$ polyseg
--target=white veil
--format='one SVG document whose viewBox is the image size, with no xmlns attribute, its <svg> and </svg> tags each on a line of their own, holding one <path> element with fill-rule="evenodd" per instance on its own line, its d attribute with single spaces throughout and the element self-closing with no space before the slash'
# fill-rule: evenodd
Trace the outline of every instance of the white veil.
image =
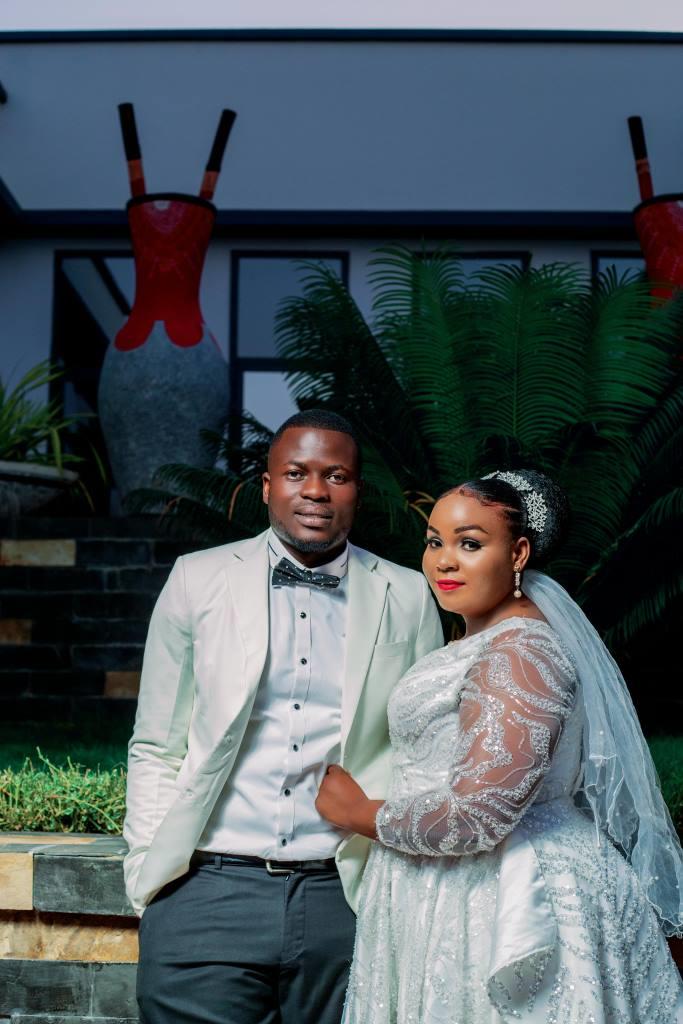
<svg viewBox="0 0 683 1024">
<path fill-rule="evenodd" d="M 621 849 L 632 866 L 667 935 L 683 932 L 683 852 L 661 792 L 655 768 L 622 674 L 599 635 L 580 608 L 563 587 L 547 575 L 533 570 L 527 570 L 521 587 L 558 634 L 573 657 L 579 680 L 579 698 L 583 703 L 583 737 L 582 774 L 578 782 L 577 795 L 589 806 L 598 828 L 604 830 Z"/>
</svg>

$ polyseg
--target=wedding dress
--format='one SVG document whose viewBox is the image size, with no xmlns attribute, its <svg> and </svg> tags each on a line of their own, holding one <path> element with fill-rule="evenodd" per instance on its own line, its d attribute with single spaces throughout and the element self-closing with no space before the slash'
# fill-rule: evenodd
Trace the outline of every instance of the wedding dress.
<svg viewBox="0 0 683 1024">
<path fill-rule="evenodd" d="M 496 1024 L 523 1021 L 529 1024 L 672 1024 L 683 1021 L 683 989 L 657 918 L 633 869 L 619 850 L 573 800 L 582 772 L 583 705 L 573 658 L 551 626 L 540 620 L 514 617 L 429 654 L 407 672 L 391 694 L 388 711 L 393 754 L 391 789 L 377 819 L 378 841 L 373 845 L 362 883 L 355 952 L 343 1019 L 344 1024 Z"/>
</svg>

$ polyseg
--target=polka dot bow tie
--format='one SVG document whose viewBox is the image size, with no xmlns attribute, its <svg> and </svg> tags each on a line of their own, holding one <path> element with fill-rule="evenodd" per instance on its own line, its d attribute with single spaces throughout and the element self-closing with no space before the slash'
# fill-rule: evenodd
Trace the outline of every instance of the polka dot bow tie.
<svg viewBox="0 0 683 1024">
<path fill-rule="evenodd" d="M 286 558 L 282 558 L 273 569 L 272 576 L 272 585 L 279 586 L 302 584 L 325 589 L 333 589 L 339 586 L 340 578 L 334 575 L 322 573 L 300 568 Z"/>
</svg>

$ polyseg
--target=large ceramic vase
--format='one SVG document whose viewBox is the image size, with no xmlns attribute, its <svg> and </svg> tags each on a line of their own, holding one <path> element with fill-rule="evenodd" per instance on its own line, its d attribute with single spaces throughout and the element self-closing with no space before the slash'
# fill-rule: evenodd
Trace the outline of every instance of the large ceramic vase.
<svg viewBox="0 0 683 1024">
<path fill-rule="evenodd" d="M 646 199 L 635 208 L 634 215 L 636 230 L 646 264 L 648 278 L 659 286 L 654 289 L 654 293 L 667 297 L 677 290 L 683 288 L 683 194 L 667 194 Z"/>
<path fill-rule="evenodd" d="M 164 464 L 179 463 L 208 468 L 213 462 L 199 434 L 204 429 L 220 432 L 227 418 L 229 402 L 228 365 L 203 320 L 199 303 L 200 279 L 216 212 L 212 202 L 178 192 L 139 195 L 130 200 L 127 207 L 135 257 L 136 285 L 134 305 L 129 317 L 106 352 L 99 385 L 99 414 L 115 481 L 123 501 L 135 489 L 154 485 L 156 471 Z"/>
</svg>

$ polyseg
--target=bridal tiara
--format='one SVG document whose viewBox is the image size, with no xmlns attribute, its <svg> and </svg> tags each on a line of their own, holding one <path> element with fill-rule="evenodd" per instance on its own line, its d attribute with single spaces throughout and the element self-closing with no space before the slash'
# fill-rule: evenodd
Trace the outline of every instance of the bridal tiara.
<svg viewBox="0 0 683 1024">
<path fill-rule="evenodd" d="M 496 478 L 508 483 L 519 493 L 525 507 L 528 525 L 538 536 L 542 533 L 546 525 L 548 514 L 548 506 L 542 494 L 533 488 L 529 482 L 521 474 L 507 471 L 495 471 L 486 475 L 481 479 L 489 479 Z"/>
</svg>

